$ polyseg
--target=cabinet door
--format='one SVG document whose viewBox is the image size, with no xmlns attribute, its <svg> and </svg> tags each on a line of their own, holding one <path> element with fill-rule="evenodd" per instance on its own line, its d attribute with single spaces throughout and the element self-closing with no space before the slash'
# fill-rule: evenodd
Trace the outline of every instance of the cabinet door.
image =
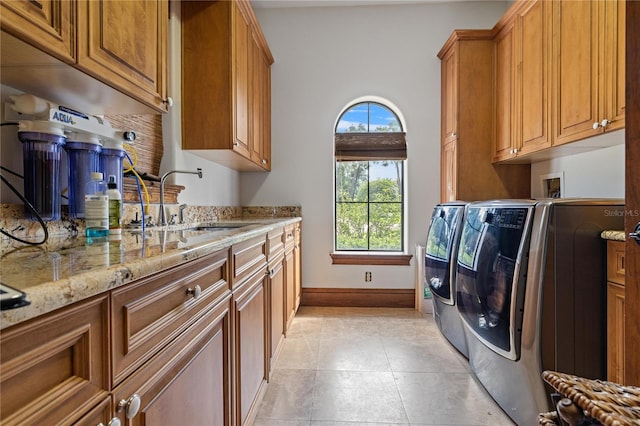
<svg viewBox="0 0 640 426">
<path fill-rule="evenodd" d="M 625 38 L 626 1 L 622 0 L 607 0 L 599 2 L 601 9 L 601 25 L 604 29 L 604 36 L 600 38 L 604 43 L 602 54 L 604 60 L 601 65 L 602 87 L 602 118 L 611 121 L 605 130 L 613 130 L 625 127 Z"/>
<path fill-rule="evenodd" d="M 268 277 L 262 272 L 258 272 L 248 279 L 233 295 L 233 308 L 235 337 L 234 348 L 234 369 L 235 399 L 236 403 L 235 412 L 235 424 L 242 424 L 255 415 L 256 409 L 254 403 L 263 390 L 268 378 L 267 373 L 268 354 L 266 313 L 267 313 L 266 281 Z"/>
<path fill-rule="evenodd" d="M 71 424 L 79 420 L 95 406 L 108 397 L 110 387 L 108 349 L 109 345 L 108 306 L 107 296 L 78 303 L 37 319 L 2 330 L 0 337 L 0 382 L 2 393 L 0 400 L 0 423 L 4 425 L 22 425 Z"/>
<path fill-rule="evenodd" d="M 251 100 L 250 102 L 252 114 L 251 121 L 251 160 L 258 165 L 266 170 L 270 170 L 270 126 L 268 122 L 270 119 L 270 100 L 269 96 L 270 86 L 270 66 L 254 34 L 252 33 L 250 45 L 251 45 L 251 62 L 250 67 L 252 83 L 251 90 Z"/>
<path fill-rule="evenodd" d="M 625 344 L 624 336 L 625 310 L 625 291 L 624 286 L 610 282 L 607 285 L 607 380 L 617 383 L 624 384 Z"/>
<path fill-rule="evenodd" d="M 550 126 L 551 120 L 549 104 L 550 98 L 550 48 L 551 20 L 550 16 L 551 6 L 549 2 L 539 0 L 530 3 L 525 9 L 520 12 L 517 22 L 518 43 L 518 68 L 519 72 L 518 85 L 518 134 L 516 138 L 518 142 L 518 154 L 524 154 L 542 149 L 551 146 L 551 139 Z"/>
<path fill-rule="evenodd" d="M 286 299 L 286 304 L 285 309 L 286 315 L 285 319 L 286 323 L 286 330 L 289 327 L 295 315 L 296 309 L 297 291 L 296 287 L 295 254 L 294 252 L 295 248 L 286 252 L 284 264 L 285 264 Z"/>
<path fill-rule="evenodd" d="M 168 38 L 167 34 L 168 14 L 168 0 L 105 1 L 81 0 L 78 3 L 78 67 L 97 78 L 159 111 L 166 111 L 167 60 Z"/>
<path fill-rule="evenodd" d="M 115 404 L 120 406 L 116 414 L 125 425 L 230 425 L 230 356 L 229 352 L 231 335 L 229 301 L 228 297 L 215 308 L 203 315 L 189 329 L 113 391 Z M 137 410 L 132 402 L 137 399 L 140 404 Z"/>
<path fill-rule="evenodd" d="M 593 124 L 600 121 L 598 114 L 598 38 L 597 24 L 598 20 L 598 7 L 595 1 L 565 1 L 553 2 L 554 11 L 554 49 L 553 56 L 558 62 L 554 67 L 554 85 L 556 89 L 554 106 L 555 132 L 554 145 L 571 142 L 594 134 Z"/>
<path fill-rule="evenodd" d="M 441 66 L 441 73 L 442 85 L 441 89 L 442 119 L 441 127 L 442 131 L 441 140 L 443 144 L 458 138 L 458 51 L 455 45 L 449 51 L 442 59 Z"/>
<path fill-rule="evenodd" d="M 285 297 L 286 292 L 285 285 L 285 271 L 283 265 L 283 257 L 275 261 L 269 272 L 269 293 L 270 307 L 269 311 L 270 327 L 270 366 L 269 371 L 273 369 L 273 364 L 281 347 L 284 338 L 285 330 Z"/>
<path fill-rule="evenodd" d="M 248 23 L 242 12 L 238 6 L 234 4 L 232 8 L 232 78 L 233 100 L 233 112 L 234 116 L 233 123 L 233 150 L 239 153 L 245 157 L 250 159 L 249 125 L 250 109 L 249 100 L 251 83 L 249 69 L 249 60 L 251 52 L 251 31 Z"/>
<path fill-rule="evenodd" d="M 295 294 L 295 298 L 294 315 L 300 306 L 301 298 L 302 273 L 301 266 L 302 255 L 301 248 L 301 226 L 299 222 L 295 228 L 294 234 L 295 232 L 294 259 L 294 277 L 295 281 L 294 286 Z"/>
<path fill-rule="evenodd" d="M 441 159 L 441 201 L 445 202 L 457 200 L 457 157 L 456 153 L 457 149 L 457 141 L 453 141 L 442 146 Z"/>
<path fill-rule="evenodd" d="M 514 23 L 504 28 L 496 38 L 495 53 L 495 66 L 496 104 L 495 123 L 495 134 L 493 152 L 493 162 L 510 158 L 516 155 L 517 144 L 515 127 L 517 123 L 515 107 L 516 103 L 516 92 L 515 88 L 516 78 Z"/>
<path fill-rule="evenodd" d="M 3 30 L 67 63 L 75 64 L 75 1 L 69 0 L 41 0 L 37 1 L 15 0 L 13 1 L 1 1 L 0 6 L 0 23 Z"/>
</svg>

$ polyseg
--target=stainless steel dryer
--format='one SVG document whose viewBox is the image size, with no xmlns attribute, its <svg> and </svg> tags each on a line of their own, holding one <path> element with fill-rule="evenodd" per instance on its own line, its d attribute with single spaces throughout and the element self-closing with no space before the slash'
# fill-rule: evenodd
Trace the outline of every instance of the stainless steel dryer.
<svg viewBox="0 0 640 426">
<path fill-rule="evenodd" d="M 425 266 L 424 273 L 425 284 L 429 285 L 433 298 L 433 314 L 437 325 L 442 333 L 458 351 L 468 358 L 468 351 L 464 331 L 458 311 L 455 305 L 456 297 L 455 279 L 456 273 L 456 260 L 461 229 L 463 224 L 464 210 L 467 203 L 461 202 L 450 202 L 436 205 L 433 211 L 431 221 L 427 235 L 425 250 Z"/>
<path fill-rule="evenodd" d="M 457 305 L 466 331 L 470 365 L 477 378 L 502 408 L 519 426 L 536 425 L 538 414 L 552 409 L 541 374 L 545 370 L 553 370 L 585 377 L 604 379 L 606 374 L 606 328 L 605 243 L 599 236 L 604 229 L 623 229 L 624 207 L 620 200 L 507 200 L 471 203 L 467 206 L 457 261 Z"/>
</svg>

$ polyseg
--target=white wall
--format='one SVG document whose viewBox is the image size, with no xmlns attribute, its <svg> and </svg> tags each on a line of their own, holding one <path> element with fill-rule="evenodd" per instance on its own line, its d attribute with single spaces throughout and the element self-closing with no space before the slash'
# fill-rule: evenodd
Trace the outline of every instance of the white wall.
<svg viewBox="0 0 640 426">
<path fill-rule="evenodd" d="M 618 145 L 592 151 L 557 158 L 532 164 L 531 171 L 531 179 L 532 197 L 542 197 L 541 176 L 550 175 L 562 175 L 564 180 L 563 197 L 625 198 L 625 160 L 624 129 L 592 139 L 592 144 L 599 138 L 607 138 L 618 143 Z"/>
<path fill-rule="evenodd" d="M 440 62 L 436 55 L 454 28 L 492 28 L 508 7 L 508 2 L 456 2 L 419 5 L 256 9 L 257 16 L 275 59 L 272 69 L 272 171 L 268 173 L 242 173 L 241 178 L 241 205 L 297 204 L 302 206 L 303 226 L 303 286 L 308 287 L 342 287 L 413 288 L 415 267 L 331 266 L 333 189 L 333 125 L 342 108 L 357 97 L 372 95 L 388 99 L 399 108 L 406 119 L 408 152 L 408 249 L 412 254 L 416 244 L 423 244 L 432 208 L 439 201 Z M 366 270 L 373 272 L 373 283 L 363 283 Z"/>
</svg>

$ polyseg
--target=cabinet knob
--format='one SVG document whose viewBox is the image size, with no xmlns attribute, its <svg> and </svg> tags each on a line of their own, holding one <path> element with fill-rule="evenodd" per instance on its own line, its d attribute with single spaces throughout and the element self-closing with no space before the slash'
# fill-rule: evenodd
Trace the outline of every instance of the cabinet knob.
<svg viewBox="0 0 640 426">
<path fill-rule="evenodd" d="M 169 108 L 173 107 L 174 103 L 173 99 L 170 97 L 168 97 L 163 100 L 163 103 L 167 104 Z"/>
<path fill-rule="evenodd" d="M 457 137 L 457 133 L 456 132 L 452 132 L 451 135 L 453 137 Z"/>
<path fill-rule="evenodd" d="M 201 293 L 201 288 L 199 285 L 195 285 L 194 288 L 188 288 L 186 292 L 188 296 L 189 295 L 192 295 L 194 299 L 198 299 L 200 297 Z"/>
<path fill-rule="evenodd" d="M 266 164 L 267 162 L 267 160 L 266 159 L 262 159 L 261 162 L 262 164 Z"/>
<path fill-rule="evenodd" d="M 118 417 L 114 417 L 108 422 L 107 426 L 121 426 L 121 422 L 119 418 Z M 97 425 L 99 426 L 103 426 L 105 425 L 101 422 Z"/>
<path fill-rule="evenodd" d="M 596 130 L 599 128 L 603 128 L 604 129 L 610 125 L 613 122 L 608 119 L 604 119 L 600 122 L 594 122 L 592 126 L 593 129 Z"/>
<path fill-rule="evenodd" d="M 141 398 L 137 394 L 133 394 L 129 399 L 125 400 L 121 400 L 118 404 L 117 411 L 120 412 L 124 410 L 126 417 L 130 419 L 136 416 L 140 408 L 141 404 Z"/>
</svg>

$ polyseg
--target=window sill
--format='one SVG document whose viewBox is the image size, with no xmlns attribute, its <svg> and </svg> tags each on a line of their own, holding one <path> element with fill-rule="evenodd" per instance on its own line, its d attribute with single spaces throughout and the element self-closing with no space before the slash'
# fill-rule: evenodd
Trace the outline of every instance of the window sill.
<svg viewBox="0 0 640 426">
<path fill-rule="evenodd" d="M 334 252 L 330 254 L 332 260 L 332 264 L 353 265 L 388 265 L 409 266 L 413 255 L 402 253 L 366 253 L 362 252 L 358 253 L 342 252 Z"/>
</svg>

